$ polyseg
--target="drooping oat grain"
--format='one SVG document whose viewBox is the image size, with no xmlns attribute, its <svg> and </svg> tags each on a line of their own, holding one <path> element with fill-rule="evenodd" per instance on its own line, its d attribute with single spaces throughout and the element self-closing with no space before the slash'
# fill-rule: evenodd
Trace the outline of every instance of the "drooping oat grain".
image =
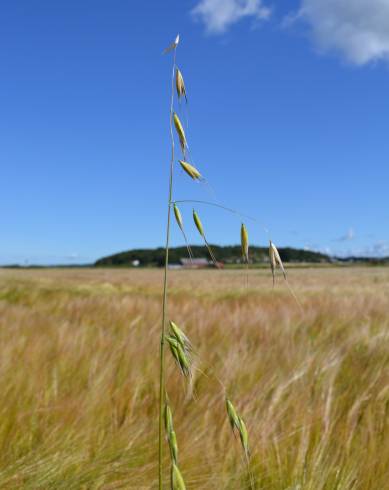
<svg viewBox="0 0 389 490">
<path fill-rule="evenodd" d="M 206 238 L 203 226 L 201 221 L 198 215 L 194 209 L 193 211 L 193 218 L 197 229 L 204 241 L 206 247 L 209 253 L 213 263 L 216 268 L 219 268 L 219 265 L 215 256 Z"/>
<path fill-rule="evenodd" d="M 186 154 L 187 142 L 184 129 L 183 128 L 182 124 L 177 114 L 175 112 L 173 115 L 173 119 L 174 123 L 179 139 L 182 152 L 185 158 Z"/>
<path fill-rule="evenodd" d="M 239 417 L 232 403 L 229 399 L 226 399 L 226 408 L 228 417 L 232 430 L 240 428 L 239 427 Z"/>
<path fill-rule="evenodd" d="M 181 371 L 185 377 L 192 377 L 191 365 L 191 361 L 190 354 L 184 350 L 180 343 L 175 337 L 171 336 L 166 336 L 166 339 L 169 344 L 170 349 L 173 356 Z"/>
<path fill-rule="evenodd" d="M 193 350 L 192 345 L 189 339 L 183 331 L 172 321 L 170 321 L 170 327 L 172 331 L 174 336 L 181 345 L 184 350 L 188 352 L 192 351 Z"/>
<path fill-rule="evenodd" d="M 187 102 L 187 98 L 185 85 L 183 77 L 181 72 L 177 67 L 176 70 L 176 87 L 178 99 L 182 98 L 180 97 L 185 97 L 186 102 Z"/>
<path fill-rule="evenodd" d="M 242 222 L 241 229 L 241 242 L 242 256 L 245 262 L 248 264 L 249 260 L 249 243 L 248 234 L 246 226 Z"/>
<path fill-rule="evenodd" d="M 205 235 L 202 223 L 196 211 L 194 209 L 193 212 L 193 219 L 197 229 L 202 237 L 205 238 Z"/>
<path fill-rule="evenodd" d="M 183 221 L 181 213 L 178 207 L 174 204 L 173 208 L 176 221 L 178 225 L 181 230 L 182 232 L 183 230 Z"/>
<path fill-rule="evenodd" d="M 234 432 L 237 430 L 241 441 L 242 447 L 245 453 L 247 460 L 249 457 L 249 452 L 248 433 L 247 428 L 242 418 L 240 417 L 232 403 L 229 399 L 226 399 L 226 408 L 228 417 L 232 431 Z"/>
<path fill-rule="evenodd" d="M 173 463 L 177 464 L 178 462 L 178 446 L 177 441 L 176 434 L 174 430 L 171 430 L 168 434 L 168 441 L 171 457 Z"/>
<path fill-rule="evenodd" d="M 272 241 L 270 241 L 270 246 L 273 252 L 275 261 L 279 266 L 282 271 L 285 281 L 287 279 L 286 272 L 279 253 L 276 247 Z"/>
<path fill-rule="evenodd" d="M 167 434 L 169 434 L 173 429 L 173 419 L 171 410 L 169 405 L 167 403 L 165 404 L 164 419 L 165 429 Z"/>
<path fill-rule="evenodd" d="M 187 162 L 183 161 L 184 160 L 179 160 L 179 162 L 183 170 L 194 180 L 200 180 L 202 177 L 201 173 L 197 170 L 197 168 Z"/>
<path fill-rule="evenodd" d="M 241 443 L 245 453 L 247 460 L 249 457 L 250 453 L 249 449 L 248 436 L 248 432 L 245 424 L 242 418 L 240 416 L 239 419 L 239 432 Z"/>
</svg>

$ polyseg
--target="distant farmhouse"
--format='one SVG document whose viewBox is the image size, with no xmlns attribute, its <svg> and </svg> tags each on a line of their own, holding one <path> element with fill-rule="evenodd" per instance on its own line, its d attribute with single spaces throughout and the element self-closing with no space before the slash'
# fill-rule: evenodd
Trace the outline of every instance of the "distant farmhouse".
<svg viewBox="0 0 389 490">
<path fill-rule="evenodd" d="M 198 269 L 213 268 L 215 267 L 214 263 L 206 258 L 192 258 L 194 259 L 186 258 L 181 258 L 179 263 L 171 264 L 169 266 L 170 269 Z M 218 262 L 217 265 L 218 268 L 223 268 L 224 264 L 222 262 Z"/>
<path fill-rule="evenodd" d="M 182 265 L 183 268 L 188 269 L 199 269 L 204 268 L 215 267 L 215 264 L 211 261 L 205 258 L 193 258 L 192 260 L 188 258 L 181 258 L 180 261 Z M 217 262 L 217 266 L 222 269 L 225 265 L 221 262 Z"/>
<path fill-rule="evenodd" d="M 204 258 L 193 258 L 192 260 L 188 258 L 183 258 L 179 260 L 183 268 L 188 269 L 198 269 L 205 268 L 209 267 L 209 263 L 208 259 Z"/>
</svg>

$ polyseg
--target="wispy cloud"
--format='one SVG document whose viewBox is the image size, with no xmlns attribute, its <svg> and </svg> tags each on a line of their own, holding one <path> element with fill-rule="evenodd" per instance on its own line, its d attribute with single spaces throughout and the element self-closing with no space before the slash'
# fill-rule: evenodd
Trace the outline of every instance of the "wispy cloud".
<svg viewBox="0 0 389 490">
<path fill-rule="evenodd" d="M 356 237 L 355 232 L 353 228 L 349 228 L 349 230 L 343 235 L 339 237 L 336 241 L 341 242 L 345 242 L 354 240 Z"/>
<path fill-rule="evenodd" d="M 27 266 L 32 264 L 37 265 L 72 264 L 81 264 L 92 263 L 96 259 L 89 257 L 80 255 L 77 251 L 66 255 L 60 255 L 47 253 L 37 254 L 28 254 L 24 255 L 16 254 L 6 254 L 0 255 L 0 265 L 17 264 Z"/>
<path fill-rule="evenodd" d="M 389 242 L 383 240 L 375 243 L 370 247 L 365 248 L 362 252 L 362 254 L 369 256 L 380 257 L 389 256 Z"/>
<path fill-rule="evenodd" d="M 233 24 L 246 17 L 263 20 L 269 18 L 271 12 L 269 8 L 264 5 L 262 0 L 200 0 L 196 7 L 192 11 L 192 15 L 197 19 L 204 23 L 207 32 L 214 34 L 220 34 L 224 32 Z"/>
<path fill-rule="evenodd" d="M 342 54 L 348 61 L 357 65 L 362 65 L 371 61 L 384 59 L 389 60 L 389 0 L 302 0 L 301 7 L 295 19 L 302 19 L 310 25 L 313 37 L 319 48 L 325 51 L 336 51 Z"/>
<path fill-rule="evenodd" d="M 359 247 L 354 247 L 346 249 L 341 250 L 337 250 L 334 255 L 341 257 L 362 257 L 381 258 L 389 256 L 389 241 L 382 240 L 374 243 Z"/>
</svg>

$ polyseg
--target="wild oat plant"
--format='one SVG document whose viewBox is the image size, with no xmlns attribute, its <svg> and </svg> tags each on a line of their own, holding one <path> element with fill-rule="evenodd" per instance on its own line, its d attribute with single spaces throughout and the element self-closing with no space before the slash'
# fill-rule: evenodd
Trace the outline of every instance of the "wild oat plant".
<svg viewBox="0 0 389 490">
<path fill-rule="evenodd" d="M 184 238 L 190 259 L 193 260 L 193 254 L 185 232 L 183 218 L 177 202 L 173 198 L 174 171 L 176 163 L 175 144 L 175 133 L 179 143 L 182 159 L 177 159 L 181 169 L 194 181 L 201 181 L 205 180 L 197 168 L 190 160 L 187 137 L 181 120 L 175 109 L 175 99 L 180 104 L 183 98 L 188 101 L 186 88 L 183 75 L 176 63 L 177 50 L 180 39 L 179 34 L 173 43 L 163 53 L 173 53 L 173 64 L 171 85 L 170 123 L 171 145 L 171 152 L 168 199 L 168 213 L 166 234 L 162 321 L 160 349 L 160 387 L 159 410 L 159 439 L 158 443 L 159 461 L 159 489 L 163 489 L 163 426 L 165 427 L 166 439 L 169 446 L 171 458 L 171 490 L 185 490 L 185 483 L 179 467 L 177 438 L 173 426 L 172 410 L 167 401 L 165 377 L 165 345 L 168 344 L 173 358 L 183 376 L 190 381 L 193 375 L 193 351 L 191 343 L 186 335 L 174 322 L 170 320 L 170 331 L 167 333 L 168 313 L 168 280 L 171 215 L 173 210 L 176 222 Z M 248 445 L 248 432 L 244 421 L 237 413 L 231 401 L 227 399 L 227 413 L 234 434 L 238 434 L 241 442 L 248 474 L 250 488 L 255 488 L 255 482 L 250 469 L 250 453 Z M 193 220 L 196 228 L 201 237 L 215 267 L 218 268 L 218 262 L 206 237 L 204 227 L 197 211 L 193 208 Z M 279 253 L 274 243 L 270 240 L 269 256 L 274 286 L 276 266 L 279 266 L 287 282 L 286 272 Z M 247 227 L 242 222 L 241 233 L 242 260 L 249 268 L 249 239 Z M 229 212 L 239 213 L 224 206 L 215 203 L 204 201 L 198 201 L 207 205 L 217 206 Z M 196 201 L 185 200 L 179 203 L 191 203 Z M 248 287 L 248 272 L 245 279 Z M 224 390 L 223 382 L 219 381 Z"/>
</svg>

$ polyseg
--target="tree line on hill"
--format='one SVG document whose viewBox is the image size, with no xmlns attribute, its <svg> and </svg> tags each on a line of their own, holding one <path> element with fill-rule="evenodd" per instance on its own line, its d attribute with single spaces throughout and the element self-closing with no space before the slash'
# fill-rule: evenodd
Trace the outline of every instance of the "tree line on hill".
<svg viewBox="0 0 389 490">
<path fill-rule="evenodd" d="M 135 266 L 146 267 L 160 267 L 164 265 L 165 255 L 165 250 L 163 247 L 154 249 L 136 249 L 114 254 L 100 259 L 91 264 L 65 264 L 47 265 L 31 264 L 27 265 L 15 264 L 2 265 L 0 268 L 69 268 L 105 267 L 131 267 Z M 279 248 L 280 255 L 283 262 L 288 263 L 329 263 L 341 265 L 354 265 L 389 266 L 389 256 L 385 257 L 364 257 L 358 256 L 338 257 L 334 257 L 321 253 L 307 250 L 297 249 L 290 247 Z M 227 265 L 242 264 L 241 249 L 240 245 L 232 246 L 223 246 L 211 245 L 218 261 Z M 263 264 L 269 261 L 268 249 L 264 247 L 258 247 L 252 246 L 250 249 L 250 262 L 254 264 Z M 182 259 L 188 259 L 188 251 L 186 247 L 176 247 L 170 249 L 169 256 L 169 264 L 180 264 Z M 191 246 L 194 258 L 205 258 L 209 259 L 207 252 L 203 246 Z"/>
<path fill-rule="evenodd" d="M 165 258 L 165 249 L 161 247 L 153 249 L 135 249 L 126 251 L 101 258 L 95 262 L 94 266 L 129 266 L 133 265 L 146 266 L 163 266 Z M 328 255 L 312 251 L 287 247 L 283 248 L 278 248 L 282 261 L 286 263 L 290 262 L 327 263 L 332 261 Z M 211 245 L 217 260 L 226 264 L 238 264 L 242 263 L 242 255 L 240 246 L 225 246 Z M 268 261 L 268 248 L 252 246 L 250 249 L 250 259 L 251 263 L 263 263 Z M 188 249 L 184 246 L 171 248 L 169 252 L 169 264 L 179 264 L 181 259 L 188 258 Z M 203 246 L 191 246 L 194 258 L 202 258 L 207 257 L 207 252 Z"/>
</svg>

